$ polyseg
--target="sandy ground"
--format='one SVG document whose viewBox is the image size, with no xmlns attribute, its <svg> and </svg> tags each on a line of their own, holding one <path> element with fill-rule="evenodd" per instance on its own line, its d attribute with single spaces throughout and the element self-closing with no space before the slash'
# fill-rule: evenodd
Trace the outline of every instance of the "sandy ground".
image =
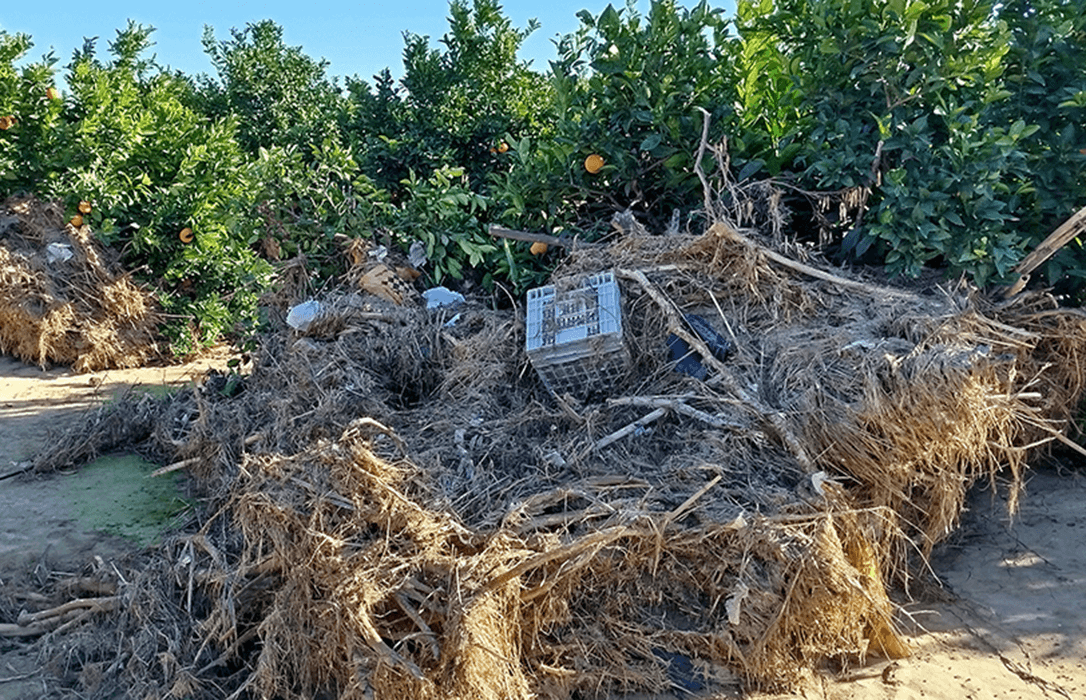
<svg viewBox="0 0 1086 700">
<path fill-rule="evenodd" d="M 76 475 L 60 473 L 44 477 L 19 477 L 0 480 L 0 595 L 18 603 L 21 596 L 55 580 L 81 573 L 87 567 L 120 561 L 138 546 L 132 541 L 81 526 L 69 483 Z M 11 473 L 87 409 L 116 398 L 126 391 L 184 385 L 211 367 L 224 368 L 227 357 L 222 353 L 182 366 L 75 374 L 63 367 L 45 371 L 7 356 L 0 356 L 0 477 Z M 44 694 L 41 673 L 42 662 L 29 640 L 0 638 L 0 700 L 41 698 Z"/>
<path fill-rule="evenodd" d="M 904 606 L 912 618 L 908 637 L 914 652 L 911 657 L 891 663 L 875 660 L 863 667 L 840 670 L 820 676 L 801 695 L 763 696 L 759 699 L 794 697 L 842 699 L 983 699 L 1085 698 L 1086 690 L 1086 469 L 1055 466 L 1038 467 L 1031 475 L 1019 514 L 1011 522 L 1001 499 L 992 500 L 990 491 L 974 491 L 961 529 L 936 552 L 931 565 L 944 587 L 913 591 L 918 601 Z"/>
<path fill-rule="evenodd" d="M 983 490 L 973 493 L 961 530 L 936 552 L 932 567 L 944 586 L 917 589 L 903 619 L 914 654 L 908 658 L 890 663 L 878 659 L 823 669 L 800 694 L 754 696 L 759 700 L 794 698 L 848 699 L 981 699 L 1086 698 L 1086 469 L 1078 465 L 1038 467 L 1031 476 L 1020 514 L 1011 522 L 1001 501 Z M 54 577 L 77 572 L 95 561 L 118 561 L 134 549 L 132 542 L 80 526 L 59 482 L 70 475 L 58 474 L 45 479 L 14 478 L 0 481 L 0 595 L 30 589 Z M 60 368 L 46 372 L 0 355 L 0 476 L 11 472 L 82 411 L 135 385 L 181 385 L 211 366 L 223 366 L 224 356 L 184 366 L 76 375 Z M 42 697 L 41 663 L 30 642 L 0 638 L 0 700 Z"/>
</svg>

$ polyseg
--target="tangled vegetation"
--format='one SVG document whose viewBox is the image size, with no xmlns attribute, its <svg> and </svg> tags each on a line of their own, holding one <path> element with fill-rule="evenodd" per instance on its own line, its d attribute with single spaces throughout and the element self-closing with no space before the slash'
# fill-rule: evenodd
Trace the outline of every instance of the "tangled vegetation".
<svg viewBox="0 0 1086 700">
<path fill-rule="evenodd" d="M 209 28 L 203 43 L 216 75 L 189 76 L 162 68 L 146 57 L 153 30 L 130 22 L 102 55 L 89 40 L 62 69 L 66 90 L 59 91 L 57 61 L 52 55 L 26 64 L 31 37 L 0 32 L 0 198 L 23 192 L 61 201 L 71 215 L 84 214 L 101 242 L 114 247 L 157 293 L 178 353 L 259 324 L 257 301 L 281 260 L 299 259 L 325 277 L 343 271 L 341 235 L 426 251 L 426 281 L 464 280 L 518 290 L 542 280 L 549 258 L 486 236 L 488 223 L 592 238 L 612 213 L 630 211 L 656 231 L 686 229 L 703 214 L 696 170 L 728 161 L 741 182 L 773 178 L 790 199 L 792 234 L 818 241 L 841 260 L 885 264 L 891 273 L 915 275 L 928 266 L 968 276 L 980 285 L 1001 281 L 1028 250 L 1086 201 L 1086 11 L 1078 0 L 740 0 L 735 18 L 703 2 L 690 8 L 655 0 L 645 15 L 628 8 L 579 13 L 580 28 L 557 42 L 558 58 L 542 73 L 516 57 L 521 44 L 536 26 L 514 27 L 495 0 L 452 0 L 448 32 L 435 49 L 428 38 L 406 33 L 402 78 L 385 69 L 372 80 L 330 77 L 327 64 L 283 43 L 282 27 L 265 19 L 220 39 Z M 1086 277 L 1086 254 L 1076 241 L 1046 264 L 1047 282 L 1079 297 Z M 709 144 L 726 144 L 726 159 L 695 155 L 705 118 L 710 118 Z"/>
</svg>

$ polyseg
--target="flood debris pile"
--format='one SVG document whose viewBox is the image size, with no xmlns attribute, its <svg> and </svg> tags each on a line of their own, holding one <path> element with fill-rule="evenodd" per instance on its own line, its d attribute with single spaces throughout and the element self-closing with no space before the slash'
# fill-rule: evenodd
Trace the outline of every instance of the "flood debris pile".
<svg viewBox="0 0 1086 700">
<path fill-rule="evenodd" d="M 197 389 L 110 406 L 35 462 L 40 471 L 76 464 L 90 452 L 138 443 L 175 469 L 187 469 L 206 506 L 124 587 L 125 605 L 97 627 L 51 640 L 54 652 L 96 671 L 81 692 L 104 695 L 121 685 L 134 697 L 183 697 L 566 698 L 624 691 L 791 685 L 827 657 L 905 654 L 886 587 L 905 583 L 938 541 L 955 528 L 966 489 L 977 480 L 1009 474 L 1005 487 L 1016 491 L 1029 454 L 1064 430 L 1081 393 L 1085 319 L 1038 294 L 997 306 L 963 288 L 922 295 L 812 270 L 755 241 L 754 235 L 719 222 L 701 236 L 629 234 L 606 246 L 577 248 L 553 278 L 571 288 L 588 275 L 611 269 L 621 288 L 629 371 L 619 382 L 583 397 L 549 395 L 526 358 L 523 310 L 404 308 L 348 288 L 324 302 L 322 315 L 305 330 L 267 336 L 247 377 L 211 376 Z M 666 339 L 682 338 L 707 371 L 677 373 Z M 696 314 L 732 345 L 728 355 L 714 354 L 684 314 Z"/>
<path fill-rule="evenodd" d="M 77 227 L 65 222 L 60 206 L 28 197 L 9 199 L 0 205 L 0 351 L 44 367 L 52 363 L 69 364 L 78 372 L 141 366 L 157 354 L 156 328 L 159 321 L 152 298 L 107 258 L 106 250 L 94 241 L 89 225 Z"/>
</svg>

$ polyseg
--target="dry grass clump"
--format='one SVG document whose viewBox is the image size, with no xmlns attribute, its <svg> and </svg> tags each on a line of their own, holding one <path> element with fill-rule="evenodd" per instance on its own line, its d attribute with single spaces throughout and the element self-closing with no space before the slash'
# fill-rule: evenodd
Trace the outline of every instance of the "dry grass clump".
<svg viewBox="0 0 1086 700">
<path fill-rule="evenodd" d="M 789 687 L 826 657 L 905 654 L 886 587 L 909 576 L 956 524 L 966 489 L 1007 469 L 1014 489 L 1033 451 L 1064 429 L 1081 394 L 1086 322 L 1038 295 L 999 307 L 961 288 L 919 295 L 805 267 L 722 223 L 698 237 L 628 235 L 608 247 L 578 249 L 555 277 L 560 286 L 609 267 L 621 282 L 630 372 L 595 401 L 548 395 L 524 355 L 523 313 L 474 306 L 434 313 L 348 292 L 329 300 L 325 315 L 305 335 L 286 331 L 266 338 L 247 378 L 218 375 L 175 397 L 103 408 L 97 423 L 188 470 L 208 506 L 130 589 L 134 606 L 87 656 L 120 646 L 132 659 L 106 676 L 149 697 L 216 697 L 245 692 L 262 697 L 551 698 L 727 685 Z M 700 380 L 674 372 L 664 341 L 670 332 L 700 344 L 681 314 L 698 312 L 735 346 L 725 362 L 702 353 L 708 376 Z M 87 450 L 89 427 L 38 459 L 41 470 L 76 463 Z M 124 641 L 135 624 L 153 625 L 162 634 Z"/>
<path fill-rule="evenodd" d="M 151 697 L 214 696 L 246 686 L 258 697 L 301 698 L 324 692 L 338 697 L 491 698 L 569 697 L 575 691 L 667 690 L 672 684 L 666 661 L 678 654 L 698 661 L 700 682 L 734 682 L 737 674 L 753 684 L 778 685 L 794 681 L 827 654 L 903 653 L 892 631 L 892 607 L 881 586 L 876 559 L 889 535 L 880 513 L 797 507 L 773 517 L 740 514 L 724 522 L 697 522 L 695 499 L 664 512 L 646 482 L 594 479 L 569 488 L 619 506 L 632 492 L 639 504 L 592 523 L 567 517 L 563 528 L 531 514 L 561 496 L 546 493 L 508 513 L 501 529 L 467 529 L 449 512 L 429 509 L 410 462 L 384 460 L 373 451 L 392 431 L 362 418 L 335 441 L 325 441 L 294 456 L 247 455 L 221 512 L 193 534 L 174 540 L 153 568 L 159 581 L 145 575 L 132 587 L 122 622 L 102 636 L 98 650 L 112 645 L 133 656 L 124 685 Z M 156 642 L 129 629 L 136 624 L 163 630 Z"/>
<path fill-rule="evenodd" d="M 0 210 L 6 212 L 4 230 L 0 232 L 0 351 L 45 366 L 51 363 L 69 364 L 78 372 L 139 366 L 158 354 L 155 341 L 158 319 L 151 296 L 103 258 L 103 252 L 94 241 L 88 225 L 77 228 L 63 222 L 63 213 L 57 204 L 46 205 L 30 197 L 5 201 Z M 61 257 L 49 251 L 50 244 Z"/>
</svg>

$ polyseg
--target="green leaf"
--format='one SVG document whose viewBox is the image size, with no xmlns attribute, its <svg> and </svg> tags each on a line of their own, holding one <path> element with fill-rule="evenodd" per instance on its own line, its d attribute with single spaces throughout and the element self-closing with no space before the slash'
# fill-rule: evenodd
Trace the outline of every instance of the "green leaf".
<svg viewBox="0 0 1086 700">
<path fill-rule="evenodd" d="M 764 167 L 765 163 L 760 160 L 753 160 L 746 163 L 737 175 L 737 181 L 741 182 L 745 180 L 760 171 Z"/>
<path fill-rule="evenodd" d="M 608 5 L 600 16 L 598 22 L 598 26 L 605 34 L 617 31 L 620 22 L 620 18 L 619 14 L 611 4 Z"/>
<path fill-rule="evenodd" d="M 640 151 L 651 151 L 661 144 L 662 139 L 661 135 L 657 133 L 653 133 L 643 139 L 639 147 Z"/>
</svg>

